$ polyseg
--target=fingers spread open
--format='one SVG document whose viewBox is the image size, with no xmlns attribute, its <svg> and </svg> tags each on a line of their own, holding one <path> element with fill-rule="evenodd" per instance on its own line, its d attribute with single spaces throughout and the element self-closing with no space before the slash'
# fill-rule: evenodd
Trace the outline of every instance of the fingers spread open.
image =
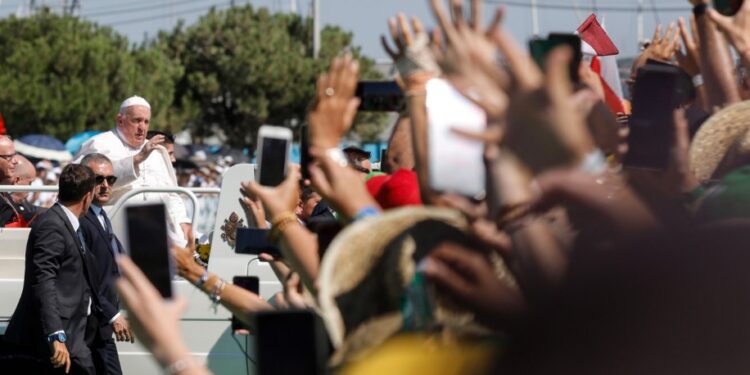
<svg viewBox="0 0 750 375">
<path fill-rule="evenodd" d="M 471 0 L 471 14 L 470 25 L 474 31 L 480 31 L 481 26 L 482 22 L 481 9 L 481 5 L 482 5 L 480 0 Z"/>
<path fill-rule="evenodd" d="M 463 3 L 462 5 L 463 0 L 451 0 L 451 9 L 453 17 L 454 25 L 455 23 L 457 29 L 460 29 L 466 26 L 466 22 L 463 10 Z"/>
<path fill-rule="evenodd" d="M 498 7 L 495 12 L 493 19 L 488 28 L 486 32 L 486 35 L 491 38 L 495 34 L 500 30 L 504 16 L 504 10 L 502 7 Z"/>
<path fill-rule="evenodd" d="M 391 59 L 395 61 L 398 57 L 399 56 L 391 47 L 385 35 L 381 35 L 380 40 L 381 38 L 381 44 L 383 48 L 389 56 Z"/>
<path fill-rule="evenodd" d="M 657 44 L 660 42 L 661 38 L 661 34 L 662 28 L 661 24 L 657 24 L 652 39 L 651 44 Z"/>
<path fill-rule="evenodd" d="M 466 296 L 471 294 L 473 288 L 462 276 L 441 260 L 433 257 L 429 257 L 424 260 L 422 265 L 424 274 L 433 282 L 444 290 L 456 296 Z"/>
<path fill-rule="evenodd" d="M 442 0 L 430 0 L 431 7 L 441 29 L 445 34 L 448 43 L 453 43 L 456 39 L 456 30 L 448 17 L 444 8 L 443 9 Z"/>
<path fill-rule="evenodd" d="M 413 44 L 413 37 L 412 32 L 406 17 L 403 13 L 399 13 L 397 17 L 400 34 L 403 41 L 404 48 L 407 48 Z"/>
<path fill-rule="evenodd" d="M 493 35 L 493 40 L 500 51 L 505 57 L 509 67 L 510 73 L 519 90 L 524 91 L 534 90 L 540 86 L 543 80 L 542 73 L 536 64 L 525 51 L 520 48 L 512 37 L 506 31 L 501 28 L 498 32 Z"/>
</svg>

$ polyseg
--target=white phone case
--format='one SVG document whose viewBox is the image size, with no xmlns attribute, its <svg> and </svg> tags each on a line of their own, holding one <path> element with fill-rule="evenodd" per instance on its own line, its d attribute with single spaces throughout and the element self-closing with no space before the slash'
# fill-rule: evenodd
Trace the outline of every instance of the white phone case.
<svg viewBox="0 0 750 375">
<path fill-rule="evenodd" d="M 429 81 L 426 88 L 427 92 L 426 102 L 428 118 L 428 139 L 429 181 L 430 187 L 436 191 L 457 193 L 469 197 L 482 197 L 485 190 L 485 170 L 483 158 L 484 145 L 480 142 L 462 137 L 452 131 L 457 128 L 468 131 L 479 132 L 486 129 L 486 116 L 483 110 L 464 96 L 448 82 L 443 79 L 436 78 Z"/>
<path fill-rule="evenodd" d="M 261 176 L 263 172 L 261 167 L 263 155 L 263 148 L 262 146 L 266 138 L 282 139 L 286 141 L 287 148 L 285 152 L 285 158 L 284 175 L 286 176 L 288 169 L 288 162 L 293 139 L 293 135 L 291 129 L 284 127 L 272 126 L 268 125 L 264 125 L 259 128 L 257 147 L 256 170 L 257 181 L 262 181 Z"/>
</svg>

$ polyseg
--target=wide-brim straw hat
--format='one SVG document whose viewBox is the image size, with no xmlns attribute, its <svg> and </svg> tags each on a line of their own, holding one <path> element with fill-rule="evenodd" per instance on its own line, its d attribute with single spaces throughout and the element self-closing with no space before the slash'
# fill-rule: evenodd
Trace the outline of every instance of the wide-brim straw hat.
<svg viewBox="0 0 750 375">
<path fill-rule="evenodd" d="M 719 178 L 730 171 L 750 161 L 750 104 L 749 100 L 726 107 L 712 116 L 701 126 L 693 139 L 690 149 L 690 166 L 696 178 L 701 182 Z"/>
<path fill-rule="evenodd" d="M 497 276 L 515 287 L 515 281 L 498 255 L 485 249 L 466 233 L 468 224 L 463 215 L 456 211 L 430 207 L 406 207 L 387 211 L 381 215 L 358 221 L 344 229 L 329 246 L 320 268 L 318 301 L 322 316 L 336 352 L 329 363 L 334 366 L 361 358 L 390 337 L 402 330 L 404 318 L 401 311 L 402 303 L 407 286 L 413 280 L 418 262 L 439 244 L 448 241 L 465 245 L 478 251 L 486 251 L 494 265 Z M 456 306 L 432 289 L 436 300 L 432 315 L 439 331 L 453 337 L 465 335 L 474 336 L 486 333 L 483 327 L 474 322 L 473 314 Z"/>
</svg>

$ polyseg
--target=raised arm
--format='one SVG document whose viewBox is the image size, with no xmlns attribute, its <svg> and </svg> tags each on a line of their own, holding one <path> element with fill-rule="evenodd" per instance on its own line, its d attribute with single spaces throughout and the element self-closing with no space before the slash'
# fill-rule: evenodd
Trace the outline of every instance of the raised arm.
<svg viewBox="0 0 750 375">
<path fill-rule="evenodd" d="M 707 14 L 710 0 L 689 0 L 695 7 L 695 14 L 700 42 L 700 65 L 702 70 L 708 105 L 710 109 L 719 108 L 742 100 L 734 76 L 734 64 L 724 36 L 720 33 L 718 27 Z"/>
</svg>

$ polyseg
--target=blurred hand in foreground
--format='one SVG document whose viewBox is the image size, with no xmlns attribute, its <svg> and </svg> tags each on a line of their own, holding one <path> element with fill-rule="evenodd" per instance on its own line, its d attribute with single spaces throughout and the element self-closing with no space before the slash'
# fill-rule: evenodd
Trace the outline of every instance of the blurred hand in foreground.
<svg viewBox="0 0 750 375">
<path fill-rule="evenodd" d="M 425 276 L 435 284 L 438 289 L 476 314 L 478 321 L 494 329 L 502 329 L 507 321 L 519 315 L 525 311 L 526 306 L 520 290 L 507 280 L 500 279 L 495 271 L 494 266 L 486 255 L 475 250 L 469 249 L 457 244 L 447 242 L 441 244 L 431 252 L 422 265 Z"/>
</svg>

